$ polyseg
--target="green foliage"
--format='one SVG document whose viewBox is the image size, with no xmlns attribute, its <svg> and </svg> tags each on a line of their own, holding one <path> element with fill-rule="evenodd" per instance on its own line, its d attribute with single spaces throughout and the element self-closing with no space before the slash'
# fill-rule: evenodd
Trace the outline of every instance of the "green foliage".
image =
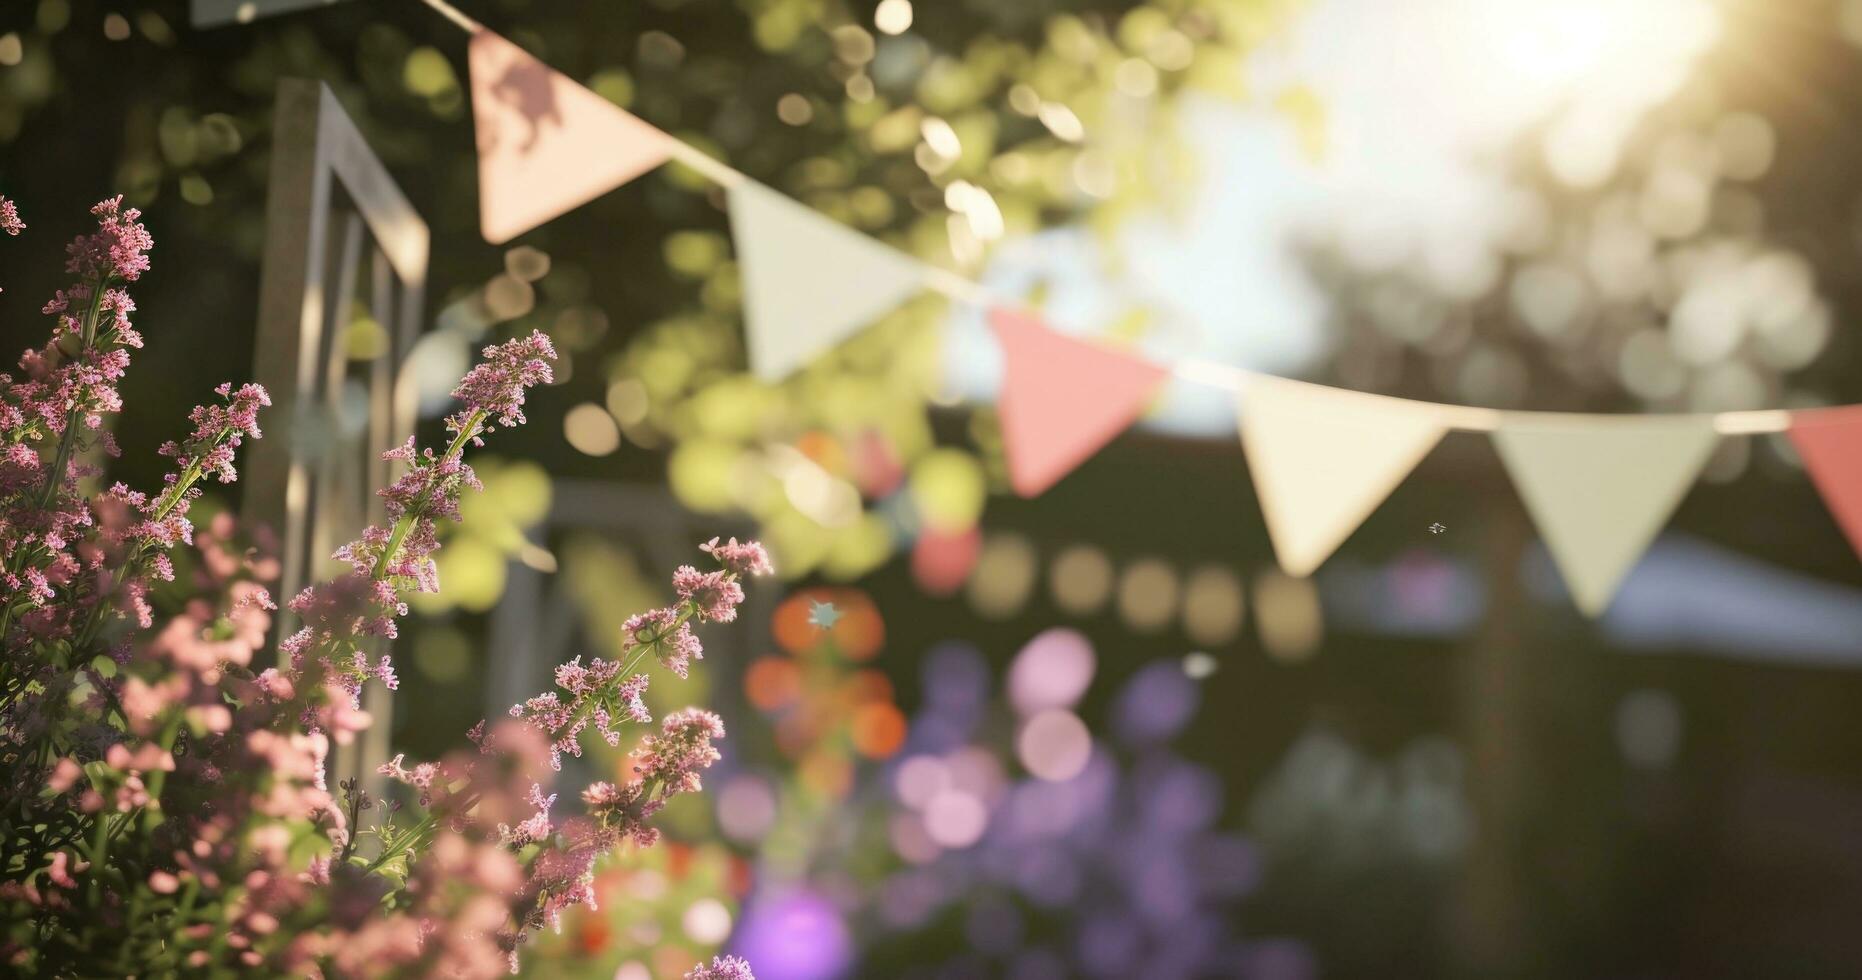
<svg viewBox="0 0 1862 980">
<path fill-rule="evenodd" d="M 182 248 L 224 251 L 251 267 L 261 243 L 272 93 L 280 77 L 313 76 L 328 82 L 435 231 L 432 277 L 444 341 L 463 351 L 495 332 L 550 331 L 562 352 L 559 392 L 538 406 L 542 426 L 575 403 L 607 405 L 628 444 L 668 455 L 625 452 L 597 463 L 562 444 L 543 450 L 547 470 L 669 480 L 682 501 L 699 510 L 747 509 L 769 528 L 785 574 L 856 575 L 876 565 L 926 518 L 908 498 L 880 512 L 897 484 L 865 478 L 876 463 L 907 470 L 932 450 L 967 454 L 1001 487 L 994 447 L 936 434 L 931 416 L 949 402 L 938 372 L 943 303 L 931 297 L 909 305 L 783 385 L 763 386 L 744 375 L 740 291 L 719 189 L 674 164 L 523 237 L 521 250 L 543 258 L 543 271 L 524 272 L 479 241 L 463 32 L 419 2 L 342 4 L 194 34 L 182 0 L 155 0 L 133 19 L 127 40 L 106 38 L 101 3 L 36 0 L 36 22 L 16 32 L 20 64 L 0 70 L 0 183 L 83 178 L 36 164 L 31 147 L 49 134 L 66 139 L 71 106 L 93 110 L 90 154 Z M 1165 205 L 1194 169 L 1175 131 L 1175 105 L 1184 92 L 1242 98 L 1242 59 L 1287 16 L 1286 0 L 1020 0 L 1014 3 L 916 3 L 908 31 L 887 35 L 874 23 L 872 4 L 817 0 L 651 0 L 628 4 L 559 0 L 465 0 L 459 7 L 612 101 L 828 215 L 961 274 L 979 271 L 996 241 L 1072 221 L 1107 230 L 1137 209 Z M 196 321 L 248 323 L 254 299 L 249 278 L 195 298 Z M 816 483 L 825 475 L 829 492 L 796 500 L 797 446 Z M 1133 312 L 1119 332 L 1142 332 L 1143 316 Z"/>
</svg>

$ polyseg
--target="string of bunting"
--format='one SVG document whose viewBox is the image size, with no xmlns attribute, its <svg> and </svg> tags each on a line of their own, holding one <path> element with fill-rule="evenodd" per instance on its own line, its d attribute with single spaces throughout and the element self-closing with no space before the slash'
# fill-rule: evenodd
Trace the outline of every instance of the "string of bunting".
<svg viewBox="0 0 1862 980">
<path fill-rule="evenodd" d="M 1298 382 L 1198 359 L 1162 366 L 1137 354 L 1058 333 L 1015 302 L 827 218 L 621 109 L 440 0 L 423 0 L 471 35 L 467 59 L 479 164 L 481 231 L 498 245 L 672 160 L 724 187 L 743 284 L 749 366 L 759 378 L 778 383 L 924 289 L 985 309 L 1006 363 L 999 406 L 1011 484 L 1025 498 L 1044 492 L 1139 419 L 1171 376 L 1236 392 L 1239 434 L 1278 561 L 1288 573 L 1303 576 L 1314 572 L 1451 430 L 1488 432 L 1580 610 L 1598 617 L 1696 479 L 1723 436 L 1785 432 L 1850 542 L 1862 553 L 1862 407 L 1659 415 L 1594 415 L 1497 410 L 1393 398 Z"/>
</svg>

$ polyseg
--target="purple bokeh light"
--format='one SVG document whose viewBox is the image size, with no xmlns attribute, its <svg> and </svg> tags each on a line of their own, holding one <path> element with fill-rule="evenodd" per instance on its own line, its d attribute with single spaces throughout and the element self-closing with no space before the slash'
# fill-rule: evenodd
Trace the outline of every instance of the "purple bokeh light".
<svg viewBox="0 0 1862 980">
<path fill-rule="evenodd" d="M 754 897 L 731 945 L 735 953 L 753 962 L 759 980 L 833 980 L 844 975 L 851 962 L 852 949 L 850 933 L 838 910 L 824 897 L 809 890 L 797 889 Z"/>
</svg>

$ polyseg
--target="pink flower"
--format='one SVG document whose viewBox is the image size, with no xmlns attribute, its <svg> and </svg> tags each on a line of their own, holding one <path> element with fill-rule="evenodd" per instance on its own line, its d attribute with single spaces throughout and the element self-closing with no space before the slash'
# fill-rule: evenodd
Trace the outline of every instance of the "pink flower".
<svg viewBox="0 0 1862 980">
<path fill-rule="evenodd" d="M 137 208 L 122 208 L 122 195 L 96 204 L 90 212 L 100 220 L 98 230 L 93 235 L 81 237 L 68 246 L 67 272 L 100 281 L 112 279 L 135 281 L 150 267 L 146 253 L 153 245 L 152 237 L 139 222 L 141 213 Z"/>
<path fill-rule="evenodd" d="M 0 230 L 11 236 L 16 236 L 26 229 L 26 225 L 19 216 L 15 202 L 0 195 Z"/>
<path fill-rule="evenodd" d="M 635 753 L 639 760 L 635 767 L 642 780 L 662 784 L 669 795 L 701 790 L 699 773 L 721 757 L 710 741 L 725 737 L 721 718 L 711 712 L 692 707 L 666 715 L 662 722 L 661 731 L 644 739 L 641 746 Z"/>
<path fill-rule="evenodd" d="M 690 604 L 703 620 L 715 622 L 730 622 L 736 618 L 736 607 L 746 598 L 743 589 L 735 580 L 732 573 L 723 570 L 702 573 L 690 566 L 682 566 L 674 572 L 673 583 L 675 591 L 682 601 Z"/>
<path fill-rule="evenodd" d="M 773 570 L 766 551 L 759 543 L 752 541 L 739 544 L 734 537 L 724 544 L 719 544 L 719 539 L 714 537 L 710 542 L 700 546 L 700 550 L 713 555 L 727 571 L 739 576 L 757 576 L 770 574 Z"/>
<path fill-rule="evenodd" d="M 449 430 L 459 432 L 473 414 L 482 413 L 488 417 L 481 431 L 492 431 L 491 420 L 508 427 L 525 422 L 522 410 L 526 389 L 553 381 L 550 363 L 557 355 L 548 337 L 539 331 L 533 331 L 528 337 L 515 339 L 500 345 L 487 346 L 482 352 L 484 360 L 470 371 L 452 392 L 452 396 L 463 403 L 463 409 L 448 419 Z"/>
<path fill-rule="evenodd" d="M 749 963 L 742 958 L 727 955 L 714 957 L 709 967 L 701 962 L 684 976 L 684 980 L 755 980 Z"/>
</svg>

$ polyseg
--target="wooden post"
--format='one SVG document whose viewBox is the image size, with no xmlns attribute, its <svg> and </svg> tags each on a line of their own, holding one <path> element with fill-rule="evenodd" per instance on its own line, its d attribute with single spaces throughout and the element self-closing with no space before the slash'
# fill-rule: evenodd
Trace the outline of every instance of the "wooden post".
<svg viewBox="0 0 1862 980">
<path fill-rule="evenodd" d="M 333 571 L 330 552 L 385 516 L 375 490 L 394 476 L 380 454 L 411 435 L 415 421 L 413 380 L 401 375 L 420 327 L 430 248 L 430 231 L 367 145 L 328 87 L 317 81 L 290 79 L 280 82 L 274 118 L 274 139 L 255 353 L 255 376 L 270 392 L 274 405 L 263 421 L 267 437 L 254 444 L 246 467 L 243 515 L 278 532 L 283 570 L 279 587 L 281 602 Z M 379 791 L 374 769 L 386 756 L 391 718 L 387 693 L 370 684 L 363 705 L 376 720 L 362 742 L 337 754 L 331 778 L 356 776 Z M 348 339 L 365 256 L 370 316 L 382 329 L 385 343 L 369 358 L 353 358 Z M 278 636 L 294 628 L 290 615 L 280 610 Z"/>
<path fill-rule="evenodd" d="M 236 23 L 243 24 L 264 17 L 333 4 L 340 0 L 190 0 L 191 25 L 197 29 Z"/>
</svg>

